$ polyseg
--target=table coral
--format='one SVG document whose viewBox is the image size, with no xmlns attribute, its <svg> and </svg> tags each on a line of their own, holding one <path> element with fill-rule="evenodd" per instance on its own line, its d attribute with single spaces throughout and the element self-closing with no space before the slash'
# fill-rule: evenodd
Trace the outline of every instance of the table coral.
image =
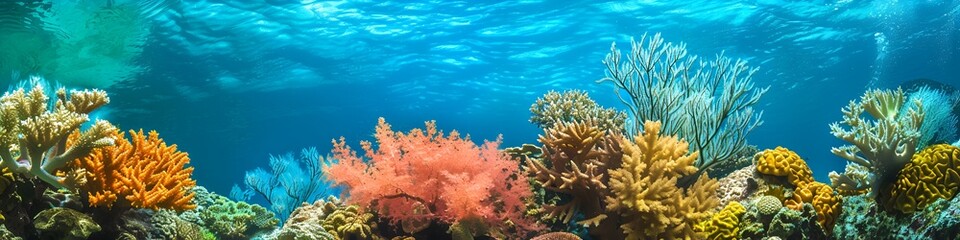
<svg viewBox="0 0 960 240">
<path fill-rule="evenodd" d="M 129 140 L 121 133 L 115 131 L 116 145 L 95 150 L 90 155 L 72 163 L 73 167 L 86 170 L 86 183 L 80 186 L 81 190 L 89 193 L 89 202 L 91 206 L 113 207 L 118 200 L 134 208 L 186 210 L 196 207 L 190 201 L 195 195 L 189 191 L 197 184 L 191 177 L 194 168 L 187 166 L 190 160 L 187 154 L 178 150 L 176 145 L 168 145 L 160 138 L 158 132 L 152 131 L 145 135 L 143 131 L 131 131 Z"/>
<path fill-rule="evenodd" d="M 688 143 L 673 136 L 660 136 L 660 122 L 646 121 L 642 135 L 636 137 L 634 141 L 622 139 L 623 155 L 621 168 L 610 171 L 610 186 L 613 196 L 606 199 L 608 210 L 619 212 L 625 220 L 621 227 L 626 235 L 626 239 L 675 238 L 693 238 L 697 236 L 694 225 L 707 218 L 720 202 L 714 194 L 718 186 L 716 181 L 703 174 L 689 187 L 684 189 L 677 186 L 678 178 L 696 173 L 697 169 L 693 164 L 698 155 L 696 151 L 688 154 Z"/>
<path fill-rule="evenodd" d="M 889 199 L 884 199 L 886 207 L 896 209 L 906 213 L 912 213 L 921 209 L 939 199 L 952 199 L 956 194 L 960 185 L 960 148 L 946 144 L 940 144 L 931 146 L 915 155 L 910 163 L 906 164 L 899 174 L 897 181 L 891 187 Z"/>
</svg>

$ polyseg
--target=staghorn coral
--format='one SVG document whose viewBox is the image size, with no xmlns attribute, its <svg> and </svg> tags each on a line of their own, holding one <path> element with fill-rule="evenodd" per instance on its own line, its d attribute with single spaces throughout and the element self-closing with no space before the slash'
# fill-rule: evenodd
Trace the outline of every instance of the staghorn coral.
<svg viewBox="0 0 960 240">
<path fill-rule="evenodd" d="M 578 212 L 586 219 L 577 223 L 582 225 L 595 226 L 607 216 L 604 212 L 603 200 L 609 193 L 606 183 L 608 178 L 607 171 L 619 168 L 623 156 L 619 144 L 620 134 L 610 131 L 604 131 L 593 123 L 589 122 L 559 122 L 552 127 L 545 130 L 545 134 L 540 136 L 539 140 L 542 144 L 546 162 L 536 161 L 527 161 L 528 173 L 547 190 L 571 195 L 572 200 L 560 205 L 544 205 L 549 218 L 557 219 L 564 223 L 570 222 Z"/>
<path fill-rule="evenodd" d="M 904 165 L 908 163 L 915 152 L 921 135 L 919 131 L 925 115 L 923 107 L 920 101 L 915 99 L 912 107 L 905 107 L 907 102 L 903 92 L 899 87 L 896 91 L 886 90 L 876 90 L 868 91 L 861 97 L 860 102 L 852 101 L 842 110 L 844 114 L 843 121 L 830 124 L 831 134 L 851 144 L 833 148 L 832 152 L 836 155 L 851 162 L 865 167 L 870 174 L 865 182 L 870 182 L 869 187 L 856 184 L 837 185 L 845 192 L 858 192 L 864 189 L 845 189 L 853 187 L 863 188 L 870 187 L 870 195 L 875 197 L 878 192 L 896 180 L 897 174 Z M 831 173 L 833 180 L 843 182 L 837 173 Z M 867 112 L 871 119 L 860 116 Z M 841 123 L 847 125 L 849 129 L 841 127 Z M 847 179 L 857 179 L 857 176 L 851 176 Z M 851 175 L 849 172 L 841 175 Z"/>
<path fill-rule="evenodd" d="M 905 213 L 911 213 L 921 210 L 931 203 L 939 199 L 950 199 L 954 197 L 960 187 L 960 148 L 945 144 L 937 144 L 929 147 L 914 155 L 912 161 L 904 166 L 900 172 L 897 180 L 891 187 L 889 197 L 884 196 L 880 198 L 888 209 L 896 209 Z"/>
<path fill-rule="evenodd" d="M 794 186 L 799 187 L 805 184 L 813 181 L 813 177 L 812 172 L 803 159 L 796 153 L 784 147 L 777 147 L 774 149 L 768 149 L 756 154 L 754 161 L 756 166 L 757 172 L 768 175 L 786 177 L 788 182 Z"/>
<path fill-rule="evenodd" d="M 696 152 L 688 154 L 688 146 L 686 141 L 681 140 L 674 136 L 660 136 L 660 122 L 646 121 L 643 134 L 636 137 L 634 141 L 622 139 L 623 154 L 622 165 L 619 169 L 609 170 L 612 196 L 606 198 L 607 210 L 619 212 L 625 221 L 620 225 L 628 239 L 667 238 L 693 238 L 698 235 L 694 230 L 694 225 L 707 218 L 720 202 L 714 194 L 719 184 L 704 173 L 687 189 L 677 187 L 677 180 L 682 177 L 696 173 L 697 169 L 693 164 L 698 155 Z"/>
<path fill-rule="evenodd" d="M 829 177 L 831 181 L 831 186 L 838 191 L 841 195 L 850 196 L 860 195 L 870 193 L 872 184 L 869 169 L 861 165 L 848 163 L 843 174 L 841 174 L 834 172 L 829 173 Z"/>
<path fill-rule="evenodd" d="M 162 208 L 180 211 L 191 209 L 195 207 L 191 202 L 194 195 L 190 190 L 197 184 L 191 177 L 194 168 L 186 166 L 190 160 L 187 154 L 178 150 L 176 145 L 168 145 L 160 138 L 158 132 L 152 131 L 146 136 L 142 130 L 138 131 L 130 130 L 130 141 L 122 133 L 114 132 L 114 138 L 118 139 L 116 145 L 94 150 L 91 155 L 73 162 L 72 167 L 86 170 L 86 184 L 81 185 L 80 189 L 88 193 L 88 199 L 91 206 L 113 207 L 117 201 L 123 201 L 122 206 L 157 210 Z"/>
<path fill-rule="evenodd" d="M 536 101 L 530 108 L 532 115 L 529 122 L 536 124 L 542 129 L 552 128 L 554 124 L 562 122 L 574 122 L 593 121 L 601 129 L 605 131 L 610 131 L 621 132 L 625 130 L 624 126 L 626 118 L 625 112 L 620 111 L 610 108 L 603 108 L 590 98 L 587 92 L 580 90 L 570 90 L 560 93 L 552 90 L 536 100 Z"/>
<path fill-rule="evenodd" d="M 43 80 L 35 76 L 29 82 L 23 83 L 13 91 L 7 92 L 0 99 L 0 165 L 17 173 L 28 173 L 55 187 L 64 188 L 69 187 L 64 184 L 65 178 L 53 175 L 71 161 L 89 154 L 92 150 L 113 144 L 112 133 L 117 129 L 107 121 L 99 120 L 86 130 L 78 134 L 79 136 L 73 144 L 66 146 L 67 136 L 71 133 L 79 130 L 80 126 L 89 120 L 88 113 L 110 102 L 105 91 L 99 90 L 70 91 L 69 95 L 63 87 L 56 90 L 56 100 L 54 106 L 49 106 L 49 97 Z"/>
<path fill-rule="evenodd" d="M 522 236 L 531 231 L 537 231 L 539 226 L 523 216 L 525 210 L 524 199 L 530 197 L 532 193 L 526 179 L 518 177 L 519 164 L 508 155 L 498 150 L 500 139 L 478 146 L 468 138 L 464 139 L 455 130 L 446 136 L 437 129 L 434 122 L 426 122 L 426 130 L 414 129 L 407 133 L 393 131 L 384 119 L 380 117 L 376 129 L 377 149 L 369 142 L 361 142 L 367 161 L 346 145 L 345 139 L 334 141 L 333 155 L 338 162 L 324 165 L 324 173 L 336 184 L 346 186 L 350 203 L 357 204 L 366 209 L 372 209 L 395 225 L 407 220 L 421 220 L 453 223 L 465 218 L 480 217 L 488 224 L 504 231 L 515 226 L 514 236 Z M 423 211 L 413 211 L 421 206 Z M 512 222 L 512 226 L 507 226 L 507 222 Z"/>
<path fill-rule="evenodd" d="M 715 214 L 705 221 L 699 223 L 695 228 L 699 232 L 704 233 L 706 239 L 739 239 L 739 228 L 741 217 L 747 210 L 738 202 L 731 202 L 719 212 Z"/>
</svg>

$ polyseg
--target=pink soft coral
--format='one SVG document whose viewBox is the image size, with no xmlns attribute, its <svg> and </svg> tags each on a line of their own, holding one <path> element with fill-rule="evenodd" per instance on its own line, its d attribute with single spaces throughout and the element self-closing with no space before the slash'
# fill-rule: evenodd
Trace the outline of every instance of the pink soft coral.
<svg viewBox="0 0 960 240">
<path fill-rule="evenodd" d="M 448 136 L 437 130 L 435 121 L 426 122 L 426 130 L 414 129 L 407 133 L 393 131 L 384 119 L 380 118 L 375 134 L 377 149 L 368 141 L 360 142 L 365 154 L 363 159 L 346 144 L 344 138 L 334 142 L 333 153 L 338 162 L 324 167 L 326 175 L 336 183 L 348 187 L 349 202 L 376 210 L 381 216 L 390 219 L 395 226 L 402 221 L 438 221 L 451 224 L 466 219 L 481 219 L 490 226 L 503 230 L 506 234 L 518 236 L 537 229 L 536 224 L 524 217 L 524 198 L 531 197 L 530 187 L 523 177 L 518 177 L 519 167 L 517 162 L 497 149 L 501 141 L 487 141 L 479 147 L 468 138 L 461 138 L 458 132 L 452 130 Z M 516 226 L 514 230 L 507 230 L 508 226 Z"/>
</svg>

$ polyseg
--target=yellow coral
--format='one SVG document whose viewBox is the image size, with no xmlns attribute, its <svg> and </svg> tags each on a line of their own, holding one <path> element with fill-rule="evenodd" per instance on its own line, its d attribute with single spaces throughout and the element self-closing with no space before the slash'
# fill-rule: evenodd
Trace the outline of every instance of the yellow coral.
<svg viewBox="0 0 960 240">
<path fill-rule="evenodd" d="M 376 223 L 372 221 L 374 216 L 370 213 L 364 212 L 356 205 L 350 205 L 346 207 L 338 208 L 327 216 L 322 224 L 323 228 L 337 239 L 380 239 L 380 236 L 374 234 L 376 227 Z"/>
<path fill-rule="evenodd" d="M 738 202 L 731 202 L 719 212 L 715 214 L 709 219 L 700 223 L 696 226 L 696 230 L 704 234 L 706 239 L 716 240 L 723 239 L 739 239 L 739 230 L 740 219 L 747 210 Z"/>
<path fill-rule="evenodd" d="M 755 162 L 758 172 L 769 175 L 786 177 L 789 182 L 795 186 L 799 187 L 802 185 L 813 181 L 812 172 L 803 159 L 796 153 L 784 147 L 777 147 L 774 149 L 767 149 L 755 155 Z"/>
<path fill-rule="evenodd" d="M 888 208 L 894 208 L 906 213 L 912 213 L 925 207 L 938 199 L 952 199 L 960 186 L 960 148 L 946 144 L 937 144 L 929 147 L 914 155 L 912 160 L 900 172 L 897 180 L 893 185 L 890 192 L 890 198 L 886 204 Z"/>
<path fill-rule="evenodd" d="M 718 187 L 717 181 L 703 174 L 686 190 L 677 186 L 677 179 L 696 173 L 698 169 L 692 165 L 698 156 L 697 152 L 688 154 L 688 143 L 673 136 L 660 136 L 661 123 L 648 121 L 644 125 L 644 133 L 631 141 L 622 138 L 623 156 L 621 168 L 611 170 L 609 184 L 613 196 L 606 199 L 607 209 L 611 211 L 618 211 L 625 220 L 621 227 L 626 235 L 626 239 L 657 239 L 692 238 L 698 235 L 693 226 L 707 218 L 720 202 L 714 193 Z"/>
<path fill-rule="evenodd" d="M 196 207 L 191 203 L 194 194 L 190 190 L 197 184 L 191 177 L 194 168 L 187 166 L 190 160 L 186 153 L 177 150 L 177 145 L 168 145 L 160 138 L 158 132 L 152 131 L 145 135 L 143 131 L 131 131 L 129 142 L 120 132 L 115 132 L 116 145 L 95 150 L 90 156 L 76 161 L 71 165 L 76 169 L 85 169 L 87 182 L 79 187 L 88 194 L 88 199 L 91 206 L 99 206 L 112 207 L 117 200 L 124 199 L 134 208 L 186 210 Z"/>
<path fill-rule="evenodd" d="M 818 182 L 811 182 L 798 188 L 794 191 L 793 198 L 786 201 L 786 205 L 790 208 L 801 212 L 803 203 L 810 203 L 816 211 L 818 216 L 818 223 L 829 232 L 832 232 L 833 227 L 836 220 L 839 216 L 842 210 L 842 199 L 840 195 L 834 193 L 834 190 L 828 185 Z"/>
<path fill-rule="evenodd" d="M 842 199 L 840 195 L 835 194 L 833 189 L 828 185 L 813 181 L 812 172 L 803 159 L 796 153 L 786 148 L 778 147 L 772 150 L 769 149 L 759 153 L 755 157 L 755 162 L 758 172 L 769 175 L 786 177 L 789 183 L 795 187 L 793 194 L 793 198 L 785 200 L 785 205 L 792 209 L 800 211 L 804 203 L 808 203 L 812 204 L 818 215 L 818 221 L 825 230 L 832 231 L 833 226 L 842 209 L 841 208 Z"/>
</svg>

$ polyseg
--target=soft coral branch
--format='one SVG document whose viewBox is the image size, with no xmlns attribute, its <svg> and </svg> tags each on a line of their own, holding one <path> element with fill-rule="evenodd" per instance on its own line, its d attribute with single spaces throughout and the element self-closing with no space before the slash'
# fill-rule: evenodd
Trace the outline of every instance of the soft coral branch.
<svg viewBox="0 0 960 240">
<path fill-rule="evenodd" d="M 405 220 L 421 220 L 424 216 L 436 221 L 452 224 L 464 219 L 479 217 L 492 226 L 505 227 L 508 220 L 520 228 L 520 233 L 538 228 L 529 220 L 523 218 L 523 199 L 532 195 L 528 183 L 517 175 L 519 171 L 519 163 L 497 149 L 501 140 L 485 142 L 482 146 L 478 146 L 467 137 L 463 139 L 455 130 L 447 135 L 437 129 L 434 122 L 426 122 L 426 130 L 414 129 L 407 133 L 393 131 L 384 119 L 380 117 L 375 136 L 377 142 L 376 149 L 370 141 L 360 143 L 366 158 L 362 158 L 341 139 L 333 142 L 333 156 L 340 161 L 324 166 L 325 174 L 337 184 L 347 186 L 349 201 L 375 210 L 395 224 Z M 430 212 L 423 213 L 423 206 Z"/>
</svg>

